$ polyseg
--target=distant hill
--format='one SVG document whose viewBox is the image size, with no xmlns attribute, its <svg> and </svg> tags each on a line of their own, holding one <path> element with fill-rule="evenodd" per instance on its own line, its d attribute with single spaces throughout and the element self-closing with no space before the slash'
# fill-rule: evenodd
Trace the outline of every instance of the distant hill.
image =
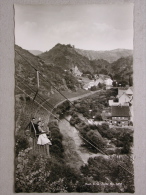
<svg viewBox="0 0 146 195">
<path fill-rule="evenodd" d="M 90 64 L 90 60 L 86 57 L 78 53 L 75 48 L 70 45 L 71 44 L 65 45 L 61 44 L 57 44 L 50 50 L 38 56 L 43 59 L 46 64 L 53 64 L 55 66 L 60 66 L 61 68 L 69 70 L 70 69 L 74 68 L 76 65 L 80 71 L 83 72 L 90 71 L 92 74 L 94 71 L 91 65 Z"/>
<path fill-rule="evenodd" d="M 133 57 L 131 56 L 127 56 L 129 57 L 123 57 L 112 63 L 111 64 L 110 73 L 112 74 L 114 79 L 117 80 L 124 80 L 128 82 L 130 77 L 131 79 L 133 76 L 132 77 L 133 73 Z"/>
<path fill-rule="evenodd" d="M 42 51 L 36 50 L 30 50 L 28 51 L 34 55 L 39 55 L 43 53 Z"/>
<path fill-rule="evenodd" d="M 109 75 L 115 80 L 120 81 L 125 80 L 123 81 L 129 82 L 129 78 L 132 78 L 133 72 L 133 57 L 131 56 L 127 56 L 129 57 L 124 57 L 120 58 L 112 63 L 110 63 L 107 61 L 102 59 L 98 60 L 95 60 L 91 61 L 91 65 L 93 68 L 95 73 L 98 74 L 102 74 Z"/>
<path fill-rule="evenodd" d="M 97 51 L 89 50 L 75 49 L 78 53 L 86 57 L 90 60 L 96 60 L 103 59 L 109 62 L 110 63 L 111 63 L 119 59 L 119 58 L 131 56 L 133 55 L 133 51 L 132 50 L 124 49 L 118 49 L 107 51 L 109 50 L 105 51 Z"/>
<path fill-rule="evenodd" d="M 102 59 L 97 59 L 99 60 L 95 60 L 91 61 L 91 65 L 94 70 L 95 73 L 99 74 L 100 73 L 105 74 L 109 74 L 110 69 L 111 65 L 110 67 L 111 64 L 107 61 Z"/>
<path fill-rule="evenodd" d="M 74 46 L 61 44 L 57 44 L 50 50 L 46 52 L 39 55 L 39 56 L 45 63 L 46 64 L 59 67 L 65 70 L 69 70 L 76 66 L 77 66 L 79 70 L 83 73 L 102 74 L 109 75 L 113 76 L 114 79 L 119 80 L 117 81 L 126 79 L 127 83 L 128 82 L 128 78 L 132 75 L 132 68 L 133 62 L 132 51 L 130 50 L 123 49 L 119 49 L 108 51 L 88 51 L 75 49 Z M 93 56 L 94 57 L 98 58 L 93 60 Z M 96 55 L 92 56 L 92 53 Z M 84 54 L 88 54 L 85 57 Z"/>
</svg>

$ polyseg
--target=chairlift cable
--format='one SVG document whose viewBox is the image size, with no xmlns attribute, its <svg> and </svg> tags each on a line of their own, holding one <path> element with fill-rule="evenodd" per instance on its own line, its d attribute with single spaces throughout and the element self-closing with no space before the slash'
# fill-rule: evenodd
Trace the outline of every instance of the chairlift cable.
<svg viewBox="0 0 146 195">
<path fill-rule="evenodd" d="M 47 102 L 48 99 L 49 98 L 45 99 L 42 97 L 39 94 L 36 96 L 39 97 L 39 99 L 40 99 L 45 102 L 46 101 L 47 105 L 49 105 L 52 106 L 53 109 L 53 106 L 49 102 Z M 29 86 L 28 86 L 29 85 L 23 82 L 23 83 L 19 80 L 20 83 L 26 87 L 27 87 L 28 89 L 35 93 L 35 90 Z M 17 77 L 17 76 L 16 76 Z M 18 78 L 17 79 L 18 79 Z"/>
<path fill-rule="evenodd" d="M 79 135 L 81 138 L 91 145 L 96 149 L 99 151 L 103 154 L 107 156 L 109 156 L 107 154 L 97 147 L 95 146 L 90 142 L 80 135 Z M 117 162 L 116 162 L 119 166 L 129 173 L 134 176 L 134 174 L 130 172 L 130 171 L 125 168 L 120 164 Z M 61 120 L 57 118 L 59 117 L 57 117 L 49 111 L 43 106 L 42 107 L 50 113 L 59 121 Z M 31 98 L 33 97 L 30 96 L 17 86 L 20 90 Z M 69 121 L 69 120 L 65 118 L 64 118 L 68 123 Z M 40 105 L 36 100 L 34 101 L 39 105 Z M 74 126 L 78 131 L 80 130 L 78 128 Z M 115 161 L 114 159 L 113 161 Z"/>
<path fill-rule="evenodd" d="M 72 104 L 70 105 L 74 105 L 72 106 L 76 109 L 75 105 L 63 94 L 48 80 L 45 78 L 44 77 L 42 74 L 41 72 L 40 74 L 40 71 L 33 66 L 29 61 L 18 52 L 17 52 L 15 48 L 16 53 L 22 57 L 33 69 L 34 67 L 34 70 L 39 72 L 39 73 L 45 81 L 47 82 L 57 90 L 55 91 L 57 91 L 67 100 Z M 86 117 L 84 118 L 88 120 Z M 133 160 L 133 159 L 132 158 L 132 160 Z"/>
<path fill-rule="evenodd" d="M 28 85 L 21 82 L 19 82 L 31 90 L 34 91 L 31 87 L 28 86 Z M 47 102 L 47 103 L 50 108 L 54 109 L 54 108 L 51 104 Z M 66 121 L 69 122 L 69 120 L 65 118 Z M 98 149 L 102 154 L 103 152 Z M 44 99 L 40 96 L 40 97 L 42 100 Z M 55 115 L 53 116 L 56 118 L 57 118 Z M 78 129 L 75 127 L 78 131 L 80 129 Z M 81 136 L 84 140 L 86 138 L 84 138 Z M 87 139 L 86 141 L 88 142 Z M 95 142 L 94 144 L 96 145 Z M 45 101 L 46 101 L 46 100 L 45 99 Z M 50 106 L 51 106 L 52 107 L 50 107 Z M 52 111 L 51 112 L 52 114 Z M 59 119 L 58 118 L 58 120 L 59 120 Z M 90 144 L 91 144 L 91 143 L 90 142 Z M 94 147 L 95 147 L 95 146 L 94 145 Z M 96 147 L 96 149 L 97 149 L 97 148 Z"/>
<path fill-rule="evenodd" d="M 67 100 L 74 106 L 74 104 L 63 94 L 56 88 L 54 84 L 53 84 L 48 80 L 45 78 L 44 77 L 42 73 L 37 69 L 24 57 L 18 52 L 17 52 L 15 48 L 16 53 L 20 56 L 22 57 L 22 59 L 26 61 L 34 70 L 39 72 L 39 73 L 46 82 L 47 82 L 57 90 L 55 91 L 57 91 Z"/>
<path fill-rule="evenodd" d="M 21 56 L 32 68 L 34 68 L 34 70 L 39 72 L 39 73 L 45 81 L 47 82 L 57 90 L 55 91 L 57 91 L 67 100 L 71 103 L 71 106 L 72 104 L 74 108 L 76 108 L 72 102 L 63 94 L 48 80 L 45 78 L 44 77 L 42 74 L 43 73 L 40 73 L 41 72 L 37 69 L 26 59 L 20 54 L 18 54 L 20 53 L 15 50 L 17 54 Z M 97 148 L 92 144 L 88 141 L 88 143 L 89 143 L 99 151 L 103 152 L 101 153 L 106 155 L 109 156 L 101 150 Z M 122 165 L 118 164 L 118 165 L 128 172 L 132 175 L 134 174 L 132 173 L 123 167 Z M 56 119 L 58 119 L 60 121 L 55 115 L 54 115 Z M 69 122 L 66 118 L 64 119 Z M 87 141 L 85 138 L 83 139 Z M 75 128 L 78 130 L 76 127 Z"/>
<path fill-rule="evenodd" d="M 52 113 L 38 102 L 35 100 L 33 101 L 35 102 L 40 106 L 47 111 L 52 115 L 58 120 L 60 121 L 60 119 L 59 119 Z M 32 97 L 23 90 L 18 86 L 17 85 L 15 86 L 25 94 L 28 96 L 32 99 L 34 98 Z"/>
</svg>

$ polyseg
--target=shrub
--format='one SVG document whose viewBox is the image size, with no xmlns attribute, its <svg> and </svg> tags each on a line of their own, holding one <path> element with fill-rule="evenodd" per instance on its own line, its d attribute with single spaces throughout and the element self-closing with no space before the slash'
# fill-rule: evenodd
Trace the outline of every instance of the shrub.
<svg viewBox="0 0 146 195">
<path fill-rule="evenodd" d="M 57 123 L 53 121 L 54 122 L 49 123 L 49 125 L 48 125 L 51 132 L 52 144 L 52 146 L 50 148 L 50 153 L 55 156 L 61 158 L 59 157 L 63 158 L 63 154 L 64 150 L 62 142 L 63 137 L 61 133 L 60 134 L 60 130 Z"/>
<path fill-rule="evenodd" d="M 54 146 L 55 145 L 59 147 L 61 152 L 64 152 L 63 146 L 61 140 L 56 138 L 52 140 L 52 145 Z"/>
<path fill-rule="evenodd" d="M 53 144 L 50 148 L 50 151 L 51 155 L 55 155 L 54 156 L 63 158 L 63 153 L 60 147 L 54 144 L 54 146 Z"/>
<path fill-rule="evenodd" d="M 92 91 L 96 91 L 97 89 L 97 87 L 95 86 L 93 86 L 89 89 Z"/>
<path fill-rule="evenodd" d="M 24 97 L 22 96 L 20 96 L 19 99 L 23 101 L 24 101 Z"/>
<path fill-rule="evenodd" d="M 56 127 L 58 127 L 58 125 L 56 121 L 51 121 L 48 125 L 49 128 Z"/>
<path fill-rule="evenodd" d="M 27 193 L 34 192 L 67 192 L 64 183 L 63 175 L 60 173 L 62 169 L 60 168 L 64 165 L 60 164 L 57 167 L 57 165 L 54 161 L 54 159 L 50 159 L 47 157 L 40 155 L 34 155 L 30 154 L 31 148 L 29 148 L 18 154 L 18 159 L 16 159 L 15 180 L 15 192 L 23 192 Z M 59 174 L 56 173 L 60 172 L 59 173 Z"/>
<path fill-rule="evenodd" d="M 50 129 L 51 132 L 60 132 L 60 129 L 56 126 L 52 127 Z"/>
<path fill-rule="evenodd" d="M 15 143 L 16 141 L 15 147 L 16 157 L 20 151 L 24 150 L 29 147 L 29 142 L 27 138 L 26 137 L 26 136 L 18 134 L 15 136 Z"/>
<path fill-rule="evenodd" d="M 59 112 L 65 112 L 70 109 L 70 102 L 67 100 L 65 101 L 60 105 L 57 107 L 59 110 Z"/>
<path fill-rule="evenodd" d="M 86 137 L 87 136 L 89 140 L 93 142 L 93 144 L 97 146 L 98 147 L 103 149 L 105 145 L 105 143 L 102 137 L 99 133 L 98 131 L 91 130 L 87 133 Z"/>
<path fill-rule="evenodd" d="M 26 99 L 26 101 L 30 101 L 31 100 L 29 96 L 27 96 Z"/>
<path fill-rule="evenodd" d="M 105 130 L 109 130 L 109 125 L 106 123 L 102 123 L 102 128 Z"/>
<path fill-rule="evenodd" d="M 75 113 L 73 113 L 72 117 L 74 118 L 79 116 Z"/>
<path fill-rule="evenodd" d="M 93 119 L 97 121 L 102 121 L 102 119 L 101 114 L 96 114 L 95 118 Z"/>
<path fill-rule="evenodd" d="M 70 122 L 70 123 L 73 127 L 74 126 L 77 124 L 81 123 L 81 119 L 75 114 L 71 117 Z"/>
<path fill-rule="evenodd" d="M 87 164 L 82 166 L 81 169 L 81 171 L 84 177 L 93 177 L 94 181 L 98 181 L 102 182 L 102 184 L 105 182 L 107 183 L 107 178 L 110 178 L 110 184 L 113 183 L 119 183 L 122 185 L 111 185 L 107 186 L 107 185 L 102 185 L 103 192 L 111 192 L 113 189 L 113 192 L 134 192 L 134 181 L 133 176 L 126 171 L 123 171 L 123 168 L 118 165 L 117 160 L 117 156 L 115 155 L 108 158 L 105 158 L 101 156 L 90 158 L 89 159 Z M 122 166 L 128 168 L 129 171 L 129 168 L 132 173 L 133 171 L 133 165 L 131 161 L 127 158 L 125 158 L 120 160 L 120 165 L 122 162 Z"/>
</svg>

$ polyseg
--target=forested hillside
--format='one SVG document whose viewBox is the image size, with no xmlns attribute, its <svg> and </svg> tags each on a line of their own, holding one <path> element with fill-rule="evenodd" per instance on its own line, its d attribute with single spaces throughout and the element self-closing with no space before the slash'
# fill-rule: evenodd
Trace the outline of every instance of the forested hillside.
<svg viewBox="0 0 146 195">
<path fill-rule="evenodd" d="M 43 76 L 47 79 L 54 85 L 55 85 L 57 89 L 61 90 L 65 90 L 69 89 L 70 90 L 74 90 L 79 87 L 80 87 L 80 85 L 74 76 L 69 72 L 65 72 L 63 67 L 59 66 L 60 65 L 55 64 L 55 66 L 52 64 L 46 64 L 46 62 L 44 60 L 37 56 L 35 56 L 28 51 L 21 48 L 22 47 L 16 46 L 15 47 L 16 52 L 15 59 L 16 71 L 16 75 L 24 79 L 24 83 L 25 82 L 34 88 L 34 86 L 35 88 L 37 83 L 36 80 L 36 71 L 31 67 L 29 63 L 42 73 Z M 47 82 L 46 83 L 42 77 L 41 78 L 40 89 L 39 91 L 43 94 L 47 95 L 51 90 L 51 86 L 49 86 Z"/>
<path fill-rule="evenodd" d="M 46 62 L 44 63 L 55 65 L 53 66 L 58 66 L 64 69 L 68 69 L 67 70 L 74 68 L 76 66 L 78 67 L 80 71 L 84 72 L 86 71 L 90 71 L 92 73 L 94 72 L 91 66 L 90 65 L 90 60 L 88 58 L 81 55 L 77 53 L 74 47 L 69 44 L 69 45 L 56 44 L 51 50 L 50 50 L 40 55 L 39 56 Z"/>
<path fill-rule="evenodd" d="M 133 76 L 133 57 L 131 56 L 127 57 L 123 58 L 125 57 L 123 57 L 119 59 L 111 64 L 111 74 L 112 74 L 114 79 L 117 80 L 123 80 L 128 82 L 130 78 L 131 80 Z"/>
<path fill-rule="evenodd" d="M 132 78 L 132 72 L 133 74 L 132 68 L 133 64 L 132 51 L 130 50 L 114 50 L 106 52 L 102 52 L 101 51 L 102 55 L 98 55 L 97 59 L 92 58 L 88 58 L 88 55 L 90 55 L 90 51 L 79 52 L 74 47 L 69 44 L 67 45 L 57 44 L 50 50 L 38 56 L 48 65 L 52 65 L 52 66 L 60 68 L 69 70 L 77 66 L 79 70 L 83 73 L 99 74 L 103 74 L 112 76 L 112 78 L 118 80 L 116 81 L 126 80 L 127 83 L 129 81 L 129 77 Z M 84 57 L 84 52 L 87 54 L 88 52 L 87 58 L 86 55 Z M 113 59 L 108 61 L 108 57 Z"/>
</svg>

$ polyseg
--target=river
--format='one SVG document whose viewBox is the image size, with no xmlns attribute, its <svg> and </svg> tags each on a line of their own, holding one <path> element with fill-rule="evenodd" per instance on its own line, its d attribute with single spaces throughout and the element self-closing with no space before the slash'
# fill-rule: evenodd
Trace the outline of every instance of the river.
<svg viewBox="0 0 146 195">
<path fill-rule="evenodd" d="M 103 155 L 99 153 L 97 154 L 89 152 L 83 145 L 82 147 L 83 142 L 81 138 L 79 137 L 79 133 L 77 129 L 75 127 L 71 126 L 69 122 L 68 122 L 64 119 L 62 119 L 59 123 L 59 127 L 61 132 L 63 136 L 63 143 L 66 155 L 68 162 L 71 161 L 77 165 L 79 167 L 84 164 L 88 162 L 89 157 L 102 156 L 104 156 Z M 67 119 L 70 120 L 71 116 L 68 116 Z"/>
</svg>

